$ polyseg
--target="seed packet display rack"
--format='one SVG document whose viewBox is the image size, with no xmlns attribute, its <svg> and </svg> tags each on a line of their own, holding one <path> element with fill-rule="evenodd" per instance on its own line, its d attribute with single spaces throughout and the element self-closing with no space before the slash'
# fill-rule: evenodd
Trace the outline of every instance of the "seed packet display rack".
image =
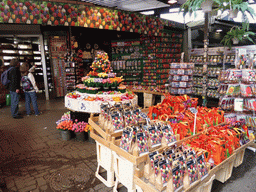
<svg viewBox="0 0 256 192">
<path fill-rule="evenodd" d="M 255 113 L 256 107 L 256 96 L 255 98 L 256 90 L 256 72 L 255 68 L 256 63 L 255 56 L 255 51 L 251 49 L 241 48 L 235 48 L 235 69 L 224 70 L 222 71 L 219 79 L 221 84 L 218 90 L 221 96 L 222 96 L 219 103 L 219 107 L 226 112 L 226 119 L 231 123 L 236 120 L 243 120 L 247 123 L 245 124 L 252 130 L 250 131 L 255 132 L 256 124 L 256 117 Z"/>
<path fill-rule="evenodd" d="M 113 191 L 117 191 L 118 184 L 120 183 L 124 185 L 129 191 L 150 191 L 154 192 L 165 191 L 166 187 L 161 190 L 159 190 L 153 185 L 144 177 L 145 165 L 148 160 L 148 154 L 142 155 L 140 156 L 129 153 L 120 148 L 120 138 L 122 134 L 120 131 L 118 134 L 110 134 L 105 132 L 99 125 L 97 117 L 92 117 L 88 120 L 93 129 L 91 132 L 91 137 L 96 140 L 97 146 L 97 154 L 98 166 L 97 170 L 96 175 L 105 185 L 109 187 L 113 187 Z M 211 191 L 211 188 L 213 180 L 216 179 L 221 182 L 226 182 L 230 178 L 234 166 L 237 167 L 242 163 L 245 148 L 253 144 L 253 141 L 251 141 L 236 150 L 231 156 L 215 167 L 209 171 L 208 176 L 201 180 L 195 182 L 187 188 L 183 188 L 184 191 Z M 177 146 L 181 145 L 185 141 L 193 138 L 200 135 L 202 133 L 198 133 L 198 134 L 191 136 L 180 141 L 178 136 L 176 136 L 177 140 Z M 106 181 L 99 173 L 100 167 L 104 168 L 107 172 L 108 177 Z M 161 146 L 150 150 L 150 152 L 155 151 L 162 152 L 165 148 Z M 114 175 L 117 175 L 115 180 Z"/>
</svg>

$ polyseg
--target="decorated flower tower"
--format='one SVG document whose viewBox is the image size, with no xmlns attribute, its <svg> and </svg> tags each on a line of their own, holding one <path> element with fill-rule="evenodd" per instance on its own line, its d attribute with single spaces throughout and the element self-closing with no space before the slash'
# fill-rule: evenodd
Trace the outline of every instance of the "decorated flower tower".
<svg viewBox="0 0 256 192">
<path fill-rule="evenodd" d="M 111 64 L 107 53 L 102 51 L 98 51 L 93 62 L 91 66 L 92 69 L 87 76 L 81 78 L 84 84 L 84 85 L 77 85 L 78 91 L 83 92 L 94 94 L 104 92 L 115 91 L 119 91 L 123 94 L 126 90 L 126 88 L 124 85 L 120 85 L 123 80 L 122 77 L 116 77 L 116 73 L 112 72 Z"/>
</svg>

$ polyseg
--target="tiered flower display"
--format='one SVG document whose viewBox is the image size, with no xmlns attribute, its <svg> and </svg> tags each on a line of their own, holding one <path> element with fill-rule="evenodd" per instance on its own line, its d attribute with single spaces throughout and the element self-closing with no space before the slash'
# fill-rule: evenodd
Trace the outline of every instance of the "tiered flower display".
<svg viewBox="0 0 256 192">
<path fill-rule="evenodd" d="M 101 91 L 105 91 L 105 92 L 109 91 L 110 88 L 113 92 L 113 90 L 116 90 L 123 80 L 122 77 L 116 77 L 116 74 L 112 72 L 111 64 L 108 58 L 107 52 L 99 51 L 96 56 L 91 66 L 92 70 L 86 77 L 82 77 L 82 80 L 84 84 L 87 88 L 87 93 L 95 94 Z M 125 88 L 121 89 L 125 92 Z"/>
</svg>

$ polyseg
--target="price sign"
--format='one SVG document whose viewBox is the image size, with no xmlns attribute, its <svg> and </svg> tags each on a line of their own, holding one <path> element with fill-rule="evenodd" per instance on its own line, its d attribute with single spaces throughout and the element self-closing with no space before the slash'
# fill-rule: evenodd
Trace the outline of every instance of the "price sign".
<svg viewBox="0 0 256 192">
<path fill-rule="evenodd" d="M 243 111 L 243 99 L 241 98 L 236 98 L 234 101 L 234 111 Z"/>
<path fill-rule="evenodd" d="M 195 114 L 194 122 L 194 126 L 193 135 L 195 135 L 196 127 L 196 119 L 198 110 L 195 108 L 189 108 L 190 111 L 194 114 Z"/>
</svg>

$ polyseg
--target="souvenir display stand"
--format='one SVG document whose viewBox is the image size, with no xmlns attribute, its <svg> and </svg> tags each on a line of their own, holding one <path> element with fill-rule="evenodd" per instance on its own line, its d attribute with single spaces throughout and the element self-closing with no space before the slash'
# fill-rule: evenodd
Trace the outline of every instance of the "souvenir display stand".
<svg viewBox="0 0 256 192">
<path fill-rule="evenodd" d="M 98 167 L 95 174 L 107 187 L 113 187 L 113 191 L 117 191 L 118 185 L 121 184 L 129 191 L 151 192 L 167 191 L 166 186 L 160 189 L 148 181 L 152 178 L 146 178 L 147 162 L 149 162 L 149 153 L 155 152 L 159 152 L 159 154 L 165 151 L 167 146 L 161 145 L 153 148 L 149 148 L 148 152 L 140 155 L 137 153 L 129 152 L 119 147 L 123 137 L 123 132 L 113 133 L 109 132 L 100 125 L 99 117 L 91 117 L 88 122 L 92 126 L 91 137 L 96 140 Z M 233 168 L 238 166 L 243 162 L 244 151 L 246 147 L 253 145 L 254 141 L 251 140 L 237 149 L 227 158 L 220 163 L 209 170 L 207 175 L 201 179 L 197 180 L 190 185 L 182 188 L 185 191 L 210 192 L 214 178 L 215 179 L 223 183 L 227 181 L 231 177 Z M 175 135 L 176 141 L 176 146 L 181 146 L 185 142 L 204 134 L 204 132 L 200 132 L 196 134 L 181 140 L 179 135 Z M 107 175 L 107 179 L 103 178 L 100 173 L 101 168 L 105 169 Z M 142 112 L 147 113 L 149 109 L 143 109 Z M 211 130 L 211 127 L 205 131 Z"/>
</svg>

